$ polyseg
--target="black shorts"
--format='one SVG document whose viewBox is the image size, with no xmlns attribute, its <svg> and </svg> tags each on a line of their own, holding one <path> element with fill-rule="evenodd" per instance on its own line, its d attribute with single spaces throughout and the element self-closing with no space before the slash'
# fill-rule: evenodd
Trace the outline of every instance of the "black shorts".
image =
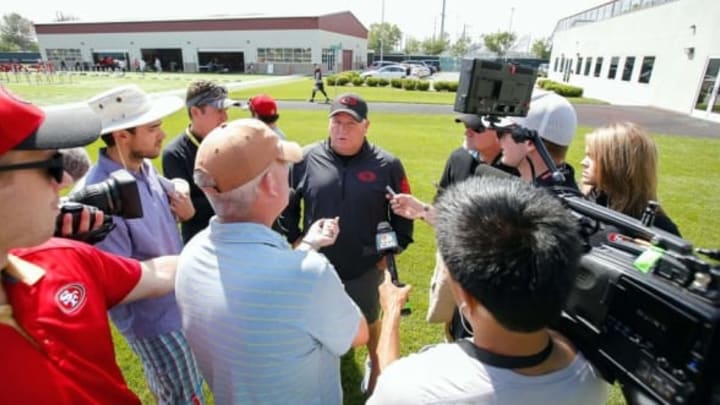
<svg viewBox="0 0 720 405">
<path fill-rule="evenodd" d="M 383 282 L 385 272 L 373 267 L 357 278 L 349 280 L 343 280 L 344 285 L 347 293 L 359 307 L 363 313 L 369 325 L 378 320 L 380 307 L 379 302 L 379 294 L 378 287 Z"/>
<path fill-rule="evenodd" d="M 316 81 L 314 88 L 319 91 L 324 91 L 324 82 L 322 81 Z"/>
</svg>

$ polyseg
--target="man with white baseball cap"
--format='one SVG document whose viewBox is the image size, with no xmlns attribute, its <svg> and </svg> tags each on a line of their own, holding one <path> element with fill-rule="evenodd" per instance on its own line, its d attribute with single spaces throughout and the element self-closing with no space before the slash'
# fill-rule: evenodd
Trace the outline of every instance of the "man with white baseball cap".
<svg viewBox="0 0 720 405">
<path fill-rule="evenodd" d="M 528 115 L 524 117 L 508 117 L 516 125 L 537 132 L 558 169 L 565 176 L 565 181 L 561 184 L 555 184 L 552 175 L 532 141 L 525 141 L 517 143 L 509 132 L 503 133 L 500 139 L 503 150 L 502 164 L 517 168 L 523 180 L 541 187 L 559 186 L 578 190 L 574 177 L 574 168 L 565 161 L 568 148 L 574 137 L 577 126 L 577 117 L 573 106 L 564 98 L 553 92 L 535 90 L 532 95 Z"/>
<path fill-rule="evenodd" d="M 302 160 L 302 151 L 298 144 L 281 140 L 271 128 L 258 119 L 241 119 L 222 125 L 211 132 L 200 146 L 195 164 L 195 182 L 207 195 L 216 215 L 211 218 L 209 226 L 193 237 L 181 254 L 176 283 L 176 293 L 183 317 L 183 328 L 218 404 L 341 404 L 340 359 L 349 349 L 365 343 L 368 338 L 368 326 L 359 308 L 346 293 L 339 277 L 326 257 L 314 251 L 335 242 L 339 231 L 337 219 L 320 218 L 310 228 L 295 251 L 282 236 L 270 227 L 289 202 L 289 164 Z"/>
<path fill-rule="evenodd" d="M 164 255 L 179 254 L 183 247 L 175 217 L 181 220 L 191 217 L 195 211 L 188 195 L 176 192 L 171 182 L 159 175 L 150 160 L 159 156 L 165 134 L 161 127 L 163 118 L 180 109 L 184 103 L 180 98 L 173 96 L 152 98 L 134 84 L 115 88 L 89 99 L 88 104 L 100 117 L 102 122 L 101 137 L 108 147 L 100 149 L 98 161 L 87 174 L 86 184 L 91 185 L 105 180 L 116 170 L 125 169 L 132 174 L 137 182 L 144 216 L 138 219 L 113 218 L 116 228 L 96 247 L 123 256 L 143 260 Z M 195 404 L 203 401 L 202 380 L 189 346 L 181 330 L 180 314 L 173 292 L 163 296 L 118 306 L 108 311 L 112 320 L 141 360 L 149 387 L 160 404 Z"/>
</svg>

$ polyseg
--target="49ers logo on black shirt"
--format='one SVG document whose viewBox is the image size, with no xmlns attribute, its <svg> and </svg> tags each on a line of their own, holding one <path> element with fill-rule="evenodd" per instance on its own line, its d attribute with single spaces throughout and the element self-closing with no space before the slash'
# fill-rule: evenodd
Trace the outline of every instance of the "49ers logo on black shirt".
<svg viewBox="0 0 720 405">
<path fill-rule="evenodd" d="M 357 179 L 362 182 L 366 183 L 370 183 L 374 182 L 377 178 L 377 176 L 375 172 L 371 171 L 361 171 L 356 174 Z"/>
<path fill-rule="evenodd" d="M 84 285 L 77 283 L 72 283 L 64 286 L 59 290 L 55 297 L 56 302 L 61 310 L 68 315 L 77 312 L 84 304 L 86 300 L 86 291 Z"/>
</svg>

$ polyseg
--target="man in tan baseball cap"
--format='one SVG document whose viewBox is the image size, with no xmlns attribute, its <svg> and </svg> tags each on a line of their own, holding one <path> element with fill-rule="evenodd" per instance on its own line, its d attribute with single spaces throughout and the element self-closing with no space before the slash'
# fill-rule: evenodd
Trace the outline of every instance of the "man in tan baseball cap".
<svg viewBox="0 0 720 405">
<path fill-rule="evenodd" d="M 311 226 L 296 249 L 292 250 L 283 236 L 270 227 L 289 202 L 288 163 L 297 163 L 303 158 L 299 144 L 282 140 L 267 125 L 256 119 L 241 119 L 224 124 L 213 130 L 201 143 L 196 157 L 194 179 L 199 188 L 205 192 L 215 212 L 207 228 L 194 236 L 182 252 L 176 280 L 176 295 L 183 319 L 183 330 L 218 403 L 246 403 L 262 397 L 264 403 L 342 403 L 339 358 L 352 347 L 366 344 L 368 337 L 367 323 L 359 308 L 348 295 L 330 262 L 315 250 L 334 243 L 339 231 L 337 219 L 320 219 Z M 276 357 L 282 352 L 282 361 L 267 361 Z M 247 379 L 233 378 L 238 375 L 253 376 Z"/>
</svg>

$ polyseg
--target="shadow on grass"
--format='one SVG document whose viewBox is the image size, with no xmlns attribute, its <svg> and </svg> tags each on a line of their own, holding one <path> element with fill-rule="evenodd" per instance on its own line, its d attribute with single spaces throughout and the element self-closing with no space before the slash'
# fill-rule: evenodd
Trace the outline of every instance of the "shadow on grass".
<svg viewBox="0 0 720 405">
<path fill-rule="evenodd" d="M 364 404 L 365 400 L 364 396 L 360 391 L 360 386 L 363 376 L 364 370 L 361 369 L 356 360 L 356 353 L 354 349 L 350 349 L 350 351 L 341 357 L 341 375 L 344 403 L 346 405 L 357 405 Z"/>
</svg>

